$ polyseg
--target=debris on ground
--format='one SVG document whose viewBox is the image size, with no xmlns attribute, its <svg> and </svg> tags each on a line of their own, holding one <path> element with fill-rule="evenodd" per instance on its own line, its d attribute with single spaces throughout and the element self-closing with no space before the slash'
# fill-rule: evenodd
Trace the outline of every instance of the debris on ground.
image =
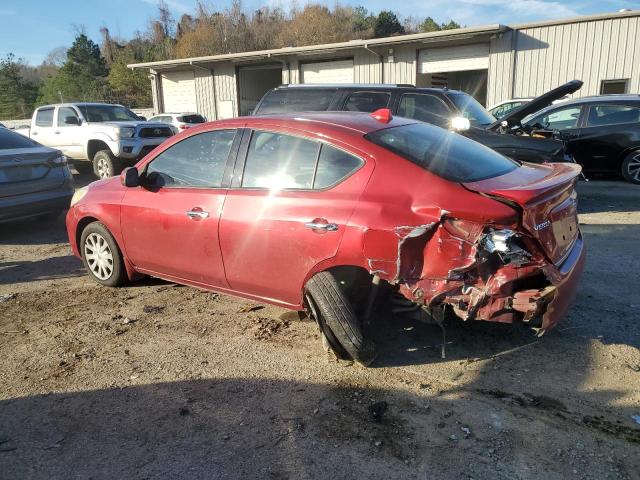
<svg viewBox="0 0 640 480">
<path fill-rule="evenodd" d="M 2 303 L 16 298 L 17 296 L 17 294 L 15 293 L 12 293 L 8 294 L 0 295 L 0 303 Z"/>
<path fill-rule="evenodd" d="M 385 400 L 371 404 L 368 408 L 370 419 L 376 422 L 381 422 L 388 408 L 388 404 Z"/>
<path fill-rule="evenodd" d="M 145 305 L 143 308 L 143 313 L 150 314 L 158 314 L 163 312 L 165 308 L 165 306 L 159 306 Z"/>
<path fill-rule="evenodd" d="M 254 338 L 261 340 L 267 340 L 286 329 L 290 327 L 290 321 L 265 317 L 259 317 L 253 320 L 258 325 L 254 329 Z"/>
<path fill-rule="evenodd" d="M 254 304 L 247 304 L 239 309 L 236 313 L 246 313 L 256 311 L 265 308 L 265 306 L 264 305 Z"/>
</svg>

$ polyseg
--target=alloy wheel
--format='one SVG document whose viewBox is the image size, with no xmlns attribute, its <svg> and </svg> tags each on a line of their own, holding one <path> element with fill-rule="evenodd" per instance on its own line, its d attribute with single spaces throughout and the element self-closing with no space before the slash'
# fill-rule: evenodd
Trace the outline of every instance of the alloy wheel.
<svg viewBox="0 0 640 480">
<path fill-rule="evenodd" d="M 640 182 L 640 152 L 639 152 L 632 156 L 630 160 L 627 164 L 627 172 L 629 177 L 633 178 L 636 182 Z"/>
<path fill-rule="evenodd" d="M 97 233 L 92 233 L 85 239 L 84 249 L 84 253 L 87 264 L 92 274 L 101 280 L 107 280 L 113 274 L 114 266 L 114 261 L 112 252 L 105 238 Z"/>
<path fill-rule="evenodd" d="M 97 169 L 98 177 L 101 178 L 107 178 L 110 176 L 109 173 L 109 164 L 107 160 L 103 158 L 99 158 L 97 162 Z"/>
</svg>

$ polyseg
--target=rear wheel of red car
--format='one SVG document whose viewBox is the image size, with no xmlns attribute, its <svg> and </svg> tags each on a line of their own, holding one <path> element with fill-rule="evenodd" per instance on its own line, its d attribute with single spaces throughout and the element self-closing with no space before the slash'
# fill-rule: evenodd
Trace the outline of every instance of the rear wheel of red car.
<svg viewBox="0 0 640 480">
<path fill-rule="evenodd" d="M 93 166 L 94 174 L 99 178 L 105 178 L 112 177 L 119 174 L 122 170 L 122 166 L 120 160 L 114 156 L 110 150 L 107 149 L 98 151 L 94 156 L 93 161 Z"/>
<path fill-rule="evenodd" d="M 93 222 L 84 229 L 81 236 L 80 246 L 83 262 L 88 272 L 93 279 L 100 284 L 113 287 L 121 285 L 127 280 L 124 264 L 121 253 L 114 238 L 103 224 L 98 222 Z"/>
<path fill-rule="evenodd" d="M 622 174 L 625 179 L 630 182 L 636 184 L 640 184 L 640 150 L 637 150 L 630 153 L 624 160 L 622 164 Z"/>
<path fill-rule="evenodd" d="M 360 323 L 348 299 L 341 290 L 337 281 L 330 272 L 320 272 L 311 278 L 307 284 L 305 299 L 310 312 L 324 336 L 324 340 L 334 352 L 339 359 L 352 359 L 366 366 L 374 360 L 376 355 L 375 346 L 372 342 L 364 337 Z"/>
</svg>

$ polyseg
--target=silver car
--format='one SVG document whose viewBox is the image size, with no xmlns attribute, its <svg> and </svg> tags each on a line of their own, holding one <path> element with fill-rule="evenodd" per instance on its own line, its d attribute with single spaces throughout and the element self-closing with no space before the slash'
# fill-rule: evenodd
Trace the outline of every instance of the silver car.
<svg viewBox="0 0 640 480">
<path fill-rule="evenodd" d="M 60 151 L 46 147 L 26 137 L 5 128 L 0 128 L 0 222 L 31 217 L 55 215 L 69 208 L 70 203 L 74 190 L 72 177 L 65 158 Z"/>
</svg>

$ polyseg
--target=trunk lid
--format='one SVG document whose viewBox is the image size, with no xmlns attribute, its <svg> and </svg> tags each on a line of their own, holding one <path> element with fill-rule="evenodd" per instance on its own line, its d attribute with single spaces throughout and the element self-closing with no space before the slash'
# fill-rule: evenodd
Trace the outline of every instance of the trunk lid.
<svg viewBox="0 0 640 480">
<path fill-rule="evenodd" d="M 62 154 L 55 150 L 45 147 L 34 147 L 30 148 L 0 149 L 0 197 L 7 197 L 54 189 L 62 185 L 65 180 L 63 169 L 59 166 L 54 166 L 51 161 Z"/>
<path fill-rule="evenodd" d="M 490 130 L 497 130 L 505 120 L 511 126 L 516 125 L 527 116 L 540 110 L 552 104 L 554 100 L 559 100 L 565 96 L 573 93 L 582 87 L 583 82 L 579 80 L 572 80 L 535 98 L 519 107 L 512 110 L 503 117 L 487 127 Z"/>
<path fill-rule="evenodd" d="M 567 163 L 559 163 L 540 165 L 526 164 L 504 175 L 476 182 L 463 184 L 467 189 L 493 197 L 517 204 L 522 212 L 522 227 L 532 236 L 537 239 L 550 260 L 556 264 L 562 262 L 572 246 L 578 234 L 577 197 L 574 186 L 581 169 L 579 165 Z"/>
</svg>

